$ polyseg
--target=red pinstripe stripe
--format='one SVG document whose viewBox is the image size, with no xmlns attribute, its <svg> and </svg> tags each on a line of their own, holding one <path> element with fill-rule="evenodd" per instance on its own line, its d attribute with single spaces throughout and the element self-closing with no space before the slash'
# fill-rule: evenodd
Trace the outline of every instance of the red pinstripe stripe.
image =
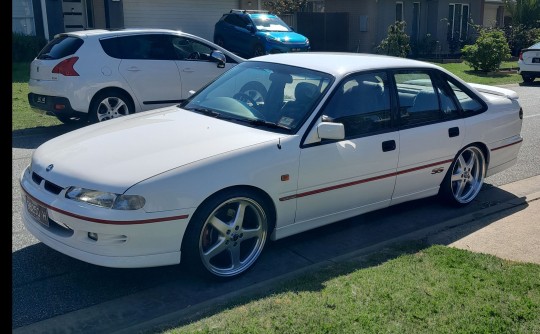
<svg viewBox="0 0 540 334">
<path fill-rule="evenodd" d="M 524 140 L 522 139 L 519 140 L 513 143 L 508 144 L 498 147 L 491 149 L 491 151 L 495 151 L 500 149 L 514 145 L 515 145 L 522 142 Z"/>
<path fill-rule="evenodd" d="M 301 193 L 280 198 L 279 201 L 286 201 L 291 199 L 304 197 L 320 193 L 351 186 L 378 180 L 403 174 L 408 173 L 427 168 L 435 166 L 442 164 L 450 163 L 454 160 L 450 159 L 446 160 L 421 166 L 408 169 L 396 172 L 385 174 L 375 177 L 345 183 L 328 187 L 323 188 Z"/>
<path fill-rule="evenodd" d="M 128 225 L 145 224 L 176 220 L 181 219 L 187 219 L 190 215 L 185 215 L 166 217 L 149 219 L 139 220 L 128 220 L 122 221 L 106 220 L 88 217 L 83 216 L 71 213 L 54 207 L 46 204 L 32 196 L 25 190 L 21 187 L 26 196 L 37 202 L 41 205 L 53 211 L 55 211 L 71 217 L 88 221 L 101 224 L 114 225 Z"/>
</svg>

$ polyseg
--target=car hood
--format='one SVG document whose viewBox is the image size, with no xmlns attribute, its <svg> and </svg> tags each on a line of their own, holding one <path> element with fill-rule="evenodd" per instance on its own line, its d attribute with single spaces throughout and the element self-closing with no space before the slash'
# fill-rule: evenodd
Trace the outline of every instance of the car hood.
<svg viewBox="0 0 540 334">
<path fill-rule="evenodd" d="M 272 32 L 262 31 L 261 33 L 266 36 L 271 36 L 276 39 L 278 39 L 282 42 L 286 44 L 288 44 L 305 43 L 307 38 L 304 36 L 295 32 Z"/>
<path fill-rule="evenodd" d="M 174 107 L 170 107 L 119 118 L 81 128 L 47 141 L 35 150 L 32 161 L 34 171 L 49 181 L 63 187 L 78 186 L 121 193 L 136 183 L 169 170 L 211 157 L 262 143 L 276 140 L 283 135 L 206 116 Z"/>
</svg>

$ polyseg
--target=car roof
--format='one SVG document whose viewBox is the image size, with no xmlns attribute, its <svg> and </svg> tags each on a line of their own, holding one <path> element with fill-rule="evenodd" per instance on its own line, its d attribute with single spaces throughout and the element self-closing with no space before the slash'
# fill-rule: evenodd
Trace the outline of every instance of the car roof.
<svg viewBox="0 0 540 334">
<path fill-rule="evenodd" d="M 127 35 L 145 33 L 164 33 L 180 35 L 198 38 L 199 37 L 177 30 L 170 29 L 152 28 L 125 28 L 123 29 L 114 29 L 110 30 L 102 29 L 93 29 L 77 31 L 62 33 L 58 35 L 67 35 L 81 37 L 81 38 L 88 37 L 108 37 L 122 35 Z"/>
<path fill-rule="evenodd" d="M 335 76 L 341 76 L 353 72 L 364 70 L 399 68 L 433 68 L 445 71 L 438 66 L 430 63 L 404 58 L 374 54 L 351 53 L 341 52 L 300 52 L 296 53 L 287 53 L 262 56 L 250 59 L 249 61 L 260 61 L 280 63 L 299 67 L 308 68 L 313 70 L 326 72 Z"/>
</svg>

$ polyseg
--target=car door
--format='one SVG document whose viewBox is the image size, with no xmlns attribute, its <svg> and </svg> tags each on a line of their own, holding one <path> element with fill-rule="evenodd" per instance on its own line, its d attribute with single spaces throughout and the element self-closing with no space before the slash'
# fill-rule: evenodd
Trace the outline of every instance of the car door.
<svg viewBox="0 0 540 334">
<path fill-rule="evenodd" d="M 164 34 L 141 34 L 118 38 L 122 51 L 122 60 L 119 66 L 119 71 L 126 80 L 133 91 L 134 98 L 138 100 L 142 110 L 147 110 L 173 104 L 179 103 L 182 99 L 182 84 L 179 71 L 175 61 L 175 56 L 170 39 L 170 35 Z"/>
<path fill-rule="evenodd" d="M 312 228 L 329 222 L 350 217 L 365 212 L 385 207 L 389 204 L 395 182 L 399 148 L 398 132 L 394 130 L 387 76 L 384 72 L 358 74 L 350 76 L 342 82 L 322 111 L 322 120 L 345 125 L 345 136 L 344 140 L 325 140 L 305 145 L 301 148 L 297 200 L 296 224 L 309 224 Z"/>
<path fill-rule="evenodd" d="M 210 56 L 214 49 L 210 46 L 206 44 L 187 37 L 179 36 L 173 36 L 171 41 L 177 60 L 175 61 L 180 77 L 182 89 L 181 90 L 181 99 L 186 99 L 194 92 L 198 90 L 235 65 L 237 63 L 228 58 L 225 67 L 219 67 L 216 61 Z"/>
<path fill-rule="evenodd" d="M 393 77 L 398 95 L 398 101 L 400 125 L 399 135 L 400 139 L 400 148 L 396 184 L 392 200 L 392 204 L 423 197 L 434 195 L 438 192 L 439 186 L 455 156 L 461 147 L 464 136 L 464 121 L 460 116 L 455 97 L 447 85 L 445 85 L 434 70 L 412 70 L 401 70 L 394 73 Z"/>
<path fill-rule="evenodd" d="M 247 25 L 251 23 L 246 17 L 233 13 L 228 15 L 224 20 L 227 24 L 222 26 L 224 30 L 222 35 L 225 40 L 225 46 L 233 52 L 238 53 L 244 56 L 251 54 L 251 36 L 253 35 L 251 31 L 247 29 Z"/>
</svg>

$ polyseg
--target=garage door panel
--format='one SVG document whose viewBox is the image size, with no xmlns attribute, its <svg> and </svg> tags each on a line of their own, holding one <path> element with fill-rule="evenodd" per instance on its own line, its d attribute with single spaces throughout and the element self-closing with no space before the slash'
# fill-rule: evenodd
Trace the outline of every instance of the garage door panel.
<svg viewBox="0 0 540 334">
<path fill-rule="evenodd" d="M 144 0 L 124 0 L 123 6 L 124 10 L 124 21 L 125 27 L 130 28 L 144 27 L 172 29 L 179 30 L 199 36 L 212 41 L 214 26 L 223 14 L 234 8 L 238 8 L 239 4 L 239 0 L 222 0 L 218 1 L 212 0 L 185 1 L 161 0 L 150 1 Z"/>
</svg>

